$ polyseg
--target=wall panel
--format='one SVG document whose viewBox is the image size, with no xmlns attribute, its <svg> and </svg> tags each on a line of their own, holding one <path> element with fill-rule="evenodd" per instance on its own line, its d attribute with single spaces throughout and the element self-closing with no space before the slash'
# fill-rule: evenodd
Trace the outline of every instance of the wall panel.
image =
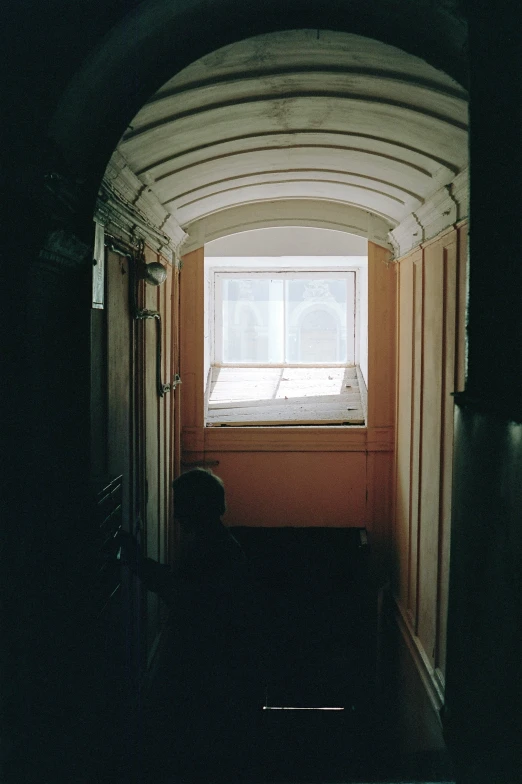
<svg viewBox="0 0 522 784">
<path fill-rule="evenodd" d="M 399 282 L 397 417 L 393 552 L 397 578 L 394 585 L 396 599 L 407 629 L 419 655 L 418 660 L 432 681 L 434 698 L 442 701 L 444 688 L 451 515 L 451 492 L 453 457 L 453 394 L 463 379 L 466 247 L 466 232 L 464 226 L 446 232 L 398 262 Z"/>
<path fill-rule="evenodd" d="M 364 452 L 341 453 L 337 452 L 206 452 L 206 460 L 220 462 L 215 471 L 226 484 L 228 510 L 224 520 L 231 525 L 264 526 L 351 526 L 364 525 L 366 518 L 366 457 Z"/>
<path fill-rule="evenodd" d="M 424 324 L 423 320 L 424 292 L 423 258 L 421 253 L 413 257 L 414 293 L 412 334 L 413 352 L 411 372 L 412 376 L 411 438 L 410 495 L 410 561 L 408 603 L 407 610 L 409 619 L 417 633 L 418 626 L 419 554 L 419 523 L 421 492 L 420 482 L 422 450 L 422 429 L 421 425 L 423 406 L 422 383 L 423 354 L 422 350 Z"/>
<path fill-rule="evenodd" d="M 414 260 L 410 257 L 401 262 L 398 295 L 398 334 L 397 338 L 398 352 L 397 403 L 397 429 L 395 477 L 395 524 L 394 533 L 397 550 L 394 574 L 394 591 L 406 608 L 409 606 L 410 566 L 411 508 L 411 464 L 412 430 L 412 385 L 413 349 L 412 329 L 414 300 Z"/>
<path fill-rule="evenodd" d="M 368 246 L 368 425 L 372 427 L 393 426 L 395 418 L 395 400 L 396 354 L 395 350 L 396 332 L 396 284 L 397 278 L 396 265 L 391 262 L 391 253 L 384 248 L 369 241 Z"/>
<path fill-rule="evenodd" d="M 424 322 L 422 352 L 422 415 L 420 425 L 422 433 L 420 482 L 418 577 L 418 621 L 417 634 L 432 666 L 434 662 L 437 613 L 437 591 L 440 488 L 443 360 L 444 352 L 443 340 L 444 292 L 444 261 L 441 247 L 434 243 L 424 250 Z"/>
<path fill-rule="evenodd" d="M 180 276 L 181 297 L 180 308 L 181 340 L 181 371 L 183 383 L 183 406 L 182 411 L 184 427 L 203 427 L 204 421 L 203 397 L 201 391 L 204 387 L 204 351 L 203 338 L 204 316 L 204 255 L 202 247 L 183 257 L 183 267 Z"/>
<path fill-rule="evenodd" d="M 443 367 L 441 442 L 441 475 L 439 521 L 439 560 L 437 616 L 437 633 L 434 666 L 440 685 L 444 685 L 446 665 L 447 615 L 448 600 L 452 493 L 454 422 L 454 405 L 451 393 L 458 389 L 458 372 L 457 361 L 459 353 L 459 329 L 457 299 L 459 278 L 457 243 L 447 243 L 444 248 L 444 349 L 445 353 Z"/>
</svg>

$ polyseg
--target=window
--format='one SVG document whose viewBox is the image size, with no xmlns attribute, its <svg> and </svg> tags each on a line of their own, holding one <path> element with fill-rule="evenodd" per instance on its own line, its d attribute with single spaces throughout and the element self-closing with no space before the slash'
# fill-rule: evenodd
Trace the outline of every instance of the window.
<svg viewBox="0 0 522 784">
<path fill-rule="evenodd" d="M 220 365 L 298 366 L 329 365 L 353 365 L 355 360 L 355 271 L 297 271 L 258 271 L 216 272 L 214 283 L 214 363 Z"/>
<path fill-rule="evenodd" d="M 208 307 L 207 378 L 205 401 L 205 422 L 208 427 L 241 426 L 333 425 L 364 425 L 364 383 L 358 364 L 364 351 L 366 329 L 358 312 L 357 287 L 361 278 L 364 292 L 365 269 L 333 265 L 328 268 L 306 267 L 306 261 L 303 267 L 269 268 L 219 265 L 209 272 Z"/>
</svg>

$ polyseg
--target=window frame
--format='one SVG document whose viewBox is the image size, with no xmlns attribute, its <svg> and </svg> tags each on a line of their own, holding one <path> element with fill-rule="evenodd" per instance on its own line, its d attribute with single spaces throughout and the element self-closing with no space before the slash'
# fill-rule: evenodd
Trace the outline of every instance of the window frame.
<svg viewBox="0 0 522 784">
<path fill-rule="evenodd" d="M 359 364 L 360 310 L 359 300 L 360 286 L 358 278 L 359 268 L 352 266 L 341 267 L 333 266 L 316 268 L 304 267 L 275 267 L 270 269 L 258 267 L 235 267 L 220 267 L 212 271 L 211 277 L 210 306 L 210 365 L 217 367 L 295 367 L 299 368 L 314 367 L 351 367 Z M 348 279 L 353 275 L 353 345 L 352 349 L 353 361 L 339 362 L 237 362 L 225 362 L 223 358 L 222 281 L 226 279 L 253 276 L 251 277 L 272 278 L 279 274 L 283 280 L 310 279 Z M 352 318 L 347 308 L 347 321 Z"/>
</svg>

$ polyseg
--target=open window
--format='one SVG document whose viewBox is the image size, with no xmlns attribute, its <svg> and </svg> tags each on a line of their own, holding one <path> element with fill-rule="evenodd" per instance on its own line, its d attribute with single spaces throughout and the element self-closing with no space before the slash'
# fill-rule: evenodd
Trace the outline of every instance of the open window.
<svg viewBox="0 0 522 784">
<path fill-rule="evenodd" d="M 207 268 L 206 338 L 207 378 L 205 422 L 207 426 L 365 425 L 366 386 L 361 368 L 367 343 L 365 264 L 350 265 L 350 259 L 304 257 L 286 257 L 272 260 L 250 259 L 210 259 Z"/>
</svg>

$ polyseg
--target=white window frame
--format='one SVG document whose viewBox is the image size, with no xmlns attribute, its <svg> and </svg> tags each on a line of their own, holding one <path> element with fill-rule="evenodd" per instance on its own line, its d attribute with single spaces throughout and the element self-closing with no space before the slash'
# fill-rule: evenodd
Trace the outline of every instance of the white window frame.
<svg viewBox="0 0 522 784">
<path fill-rule="evenodd" d="M 210 305 L 211 325 L 211 365 L 220 367 L 348 367 L 359 364 L 359 340 L 360 320 L 358 267 L 337 267 L 329 266 L 314 269 L 309 267 L 305 268 L 283 268 L 221 267 L 213 272 L 211 279 Z M 280 275 L 284 279 L 349 279 L 349 275 L 353 275 L 354 294 L 353 299 L 353 322 L 354 326 L 353 341 L 353 352 L 354 362 L 305 363 L 271 362 L 248 363 L 244 362 L 223 362 L 222 283 L 223 279 L 255 277 L 273 278 Z"/>
</svg>

